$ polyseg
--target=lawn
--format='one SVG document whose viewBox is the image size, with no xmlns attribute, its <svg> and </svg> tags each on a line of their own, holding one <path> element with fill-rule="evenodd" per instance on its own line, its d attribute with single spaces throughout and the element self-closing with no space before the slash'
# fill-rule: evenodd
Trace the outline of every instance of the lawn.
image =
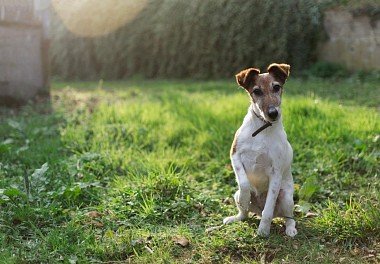
<svg viewBox="0 0 380 264">
<path fill-rule="evenodd" d="M 380 153 L 379 82 L 353 79 L 341 81 L 291 79 L 287 84 L 283 102 L 284 124 L 295 155 L 292 169 L 296 185 L 295 197 L 298 234 L 293 240 L 285 236 L 283 220 L 277 218 L 272 225 L 270 238 L 264 239 L 255 235 L 259 220 L 253 216 L 247 221 L 233 224 L 208 232 L 208 228 L 220 225 L 223 218 L 237 212 L 231 198 L 237 187 L 229 158 L 229 150 L 235 131 L 240 125 L 248 106 L 248 96 L 231 81 L 141 81 L 53 83 L 51 102 L 38 105 L 30 105 L 18 110 L 0 109 L 0 259 L 5 263 L 234 263 L 270 262 L 280 263 L 347 263 L 380 262 L 380 188 L 379 157 Z"/>
</svg>

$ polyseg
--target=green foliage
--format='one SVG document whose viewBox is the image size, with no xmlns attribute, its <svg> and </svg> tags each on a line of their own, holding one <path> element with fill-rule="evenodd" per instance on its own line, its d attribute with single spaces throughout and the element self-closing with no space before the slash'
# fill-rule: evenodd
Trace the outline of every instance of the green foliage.
<svg viewBox="0 0 380 264">
<path fill-rule="evenodd" d="M 351 199 L 342 206 L 329 200 L 322 216 L 316 219 L 318 231 L 324 234 L 327 238 L 332 240 L 335 242 L 340 241 L 344 241 L 351 244 L 358 240 L 365 239 L 367 238 L 368 234 L 373 233 L 379 234 L 380 230 L 380 209 L 378 203 L 373 203 L 373 204 L 363 200 L 364 198 L 357 200 L 353 200 Z"/>
<path fill-rule="evenodd" d="M 309 202 L 311 198 L 318 190 L 318 183 L 317 178 L 315 174 L 311 175 L 312 176 L 307 177 L 301 188 L 299 189 L 298 194 L 299 200 L 295 210 L 298 212 L 304 213 L 305 214 L 309 212 L 312 206 Z"/>
<path fill-rule="evenodd" d="M 302 77 L 308 77 L 313 79 L 313 77 L 333 80 L 337 80 L 345 78 L 351 80 L 349 81 L 359 83 L 372 82 L 376 82 L 380 81 L 380 70 L 358 70 L 354 72 L 350 71 L 345 67 L 341 64 L 323 61 L 318 61 L 310 66 L 309 68 L 302 73 Z"/>
<path fill-rule="evenodd" d="M 323 61 L 319 61 L 314 64 L 308 69 L 307 73 L 312 76 L 316 77 L 325 78 L 342 78 L 347 77 L 350 75 L 347 69 L 343 66 L 339 64 L 335 63 L 327 62 Z"/>
<path fill-rule="evenodd" d="M 295 213 L 299 235 L 293 239 L 285 238 L 283 221 L 275 218 L 269 239 L 261 239 L 255 236 L 259 219 L 251 217 L 245 222 L 223 227 L 206 234 L 205 229 L 221 224 L 223 217 L 237 212 L 231 197 L 237 187 L 229 158 L 229 149 L 234 134 L 247 110 L 248 99 L 244 91 L 237 89 L 233 81 L 151 81 L 105 82 L 101 85 L 91 82 L 53 83 L 51 112 L 46 114 L 47 105 L 30 105 L 15 112 L 0 108 L 0 143 L 0 181 L 0 259 L 6 263 L 85 263 L 89 262 L 176 263 L 216 263 L 259 262 L 314 263 L 316 259 L 325 263 L 334 263 L 343 259 L 350 263 L 361 263 L 380 241 L 379 196 L 379 115 L 375 110 L 379 102 L 375 95 L 380 94 L 378 82 L 353 80 L 312 80 L 290 79 L 286 86 L 283 100 L 284 125 L 295 154 L 292 169 L 296 185 L 295 199 L 297 206 L 315 213 L 313 219 L 300 212 Z M 189 242 L 188 246 L 177 245 L 175 237 L 186 238 Z"/>
<path fill-rule="evenodd" d="M 356 72 L 352 77 L 355 78 L 360 81 L 363 82 L 367 81 L 368 82 L 370 81 L 375 82 L 379 82 L 380 80 L 380 70 L 376 70 L 368 71 L 360 70 Z"/>
<path fill-rule="evenodd" d="M 66 30 L 64 26 L 56 17 L 53 28 L 51 56 L 53 74 L 65 78 L 89 79 L 98 77 L 112 79 L 135 75 L 150 77 L 185 77 L 198 78 L 229 77 L 243 68 L 254 66 L 264 68 L 273 62 L 286 62 L 292 65 L 293 72 L 301 71 L 315 60 L 315 51 L 321 28 L 321 16 L 318 3 L 310 0 L 253 1 L 235 0 L 194 0 L 190 1 L 176 0 L 152 0 L 136 19 L 118 30 L 103 37 L 93 39 L 77 37 Z M 96 14 L 106 16 L 109 14 Z"/>
<path fill-rule="evenodd" d="M 317 185 L 317 179 L 315 175 L 313 175 L 307 178 L 299 191 L 299 195 L 300 199 L 305 201 L 309 201 L 312 196 L 317 190 L 318 186 Z"/>
</svg>

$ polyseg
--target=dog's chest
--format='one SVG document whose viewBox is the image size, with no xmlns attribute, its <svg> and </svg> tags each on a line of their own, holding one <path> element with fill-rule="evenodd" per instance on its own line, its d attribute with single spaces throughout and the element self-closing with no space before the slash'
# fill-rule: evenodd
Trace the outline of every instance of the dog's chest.
<svg viewBox="0 0 380 264">
<path fill-rule="evenodd" d="M 246 148 L 241 154 L 241 160 L 245 169 L 248 179 L 252 187 L 254 187 L 258 192 L 262 193 L 267 191 L 269 182 L 268 171 L 272 166 L 272 161 L 267 150 L 264 148 L 260 149 L 250 148 Z"/>
<path fill-rule="evenodd" d="M 259 135 L 253 139 L 250 132 L 246 134 L 243 128 L 240 140 L 239 149 L 241 159 L 249 181 L 254 190 L 259 193 L 263 193 L 268 190 L 269 180 L 269 176 L 274 168 L 281 170 L 288 162 L 287 154 L 288 152 L 288 143 L 285 136 L 280 133 L 274 133 L 269 136 Z"/>
</svg>

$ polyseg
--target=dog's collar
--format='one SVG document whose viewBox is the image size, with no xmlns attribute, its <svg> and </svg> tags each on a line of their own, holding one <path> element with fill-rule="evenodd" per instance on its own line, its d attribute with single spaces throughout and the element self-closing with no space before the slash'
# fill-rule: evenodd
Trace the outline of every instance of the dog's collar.
<svg viewBox="0 0 380 264">
<path fill-rule="evenodd" d="M 260 133 L 262 131 L 270 126 L 272 126 L 272 123 L 271 123 L 267 121 L 262 117 L 259 115 L 252 109 L 252 111 L 256 116 L 258 118 L 265 123 L 264 124 L 264 125 L 257 129 L 252 135 L 252 137 L 254 137 Z"/>
</svg>

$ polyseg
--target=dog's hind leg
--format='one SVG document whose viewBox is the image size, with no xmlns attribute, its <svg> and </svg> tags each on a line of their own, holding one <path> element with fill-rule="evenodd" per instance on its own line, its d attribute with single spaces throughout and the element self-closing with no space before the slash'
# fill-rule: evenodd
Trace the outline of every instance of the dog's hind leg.
<svg viewBox="0 0 380 264">
<path fill-rule="evenodd" d="M 282 214 L 282 217 L 284 217 L 286 222 L 285 221 L 286 231 L 286 235 L 293 237 L 297 234 L 296 223 L 293 217 L 294 204 L 293 195 L 294 189 L 293 184 L 293 180 L 291 174 L 289 170 L 287 177 L 290 177 L 288 182 L 288 186 L 284 186 L 284 188 L 281 192 L 279 202 L 280 210 Z"/>
<path fill-rule="evenodd" d="M 251 201 L 249 207 L 249 212 L 251 212 L 260 217 L 262 216 L 263 206 L 264 208 L 265 202 L 265 196 L 263 199 L 263 194 L 258 195 L 255 193 L 258 193 L 254 191 L 252 192 L 251 193 Z"/>
<path fill-rule="evenodd" d="M 223 224 L 227 224 L 232 223 L 237 221 L 241 221 L 248 217 L 248 210 L 242 208 L 239 202 L 240 190 L 238 190 L 234 195 L 234 199 L 239 212 L 237 215 L 231 216 L 224 218 L 223 223 Z"/>
<path fill-rule="evenodd" d="M 232 223 L 233 222 L 240 221 L 244 219 L 248 216 L 249 207 L 251 198 L 250 184 L 247 177 L 244 167 L 240 159 L 240 155 L 234 153 L 231 157 L 232 164 L 236 177 L 239 188 L 239 190 L 235 193 L 234 197 L 239 213 L 234 216 L 226 217 L 223 221 L 224 224 Z"/>
<path fill-rule="evenodd" d="M 293 197 L 291 197 L 291 199 L 286 198 L 280 203 L 282 203 L 281 207 L 282 205 L 283 212 L 287 214 L 288 215 L 284 215 L 285 220 L 286 232 L 285 230 L 287 236 L 293 237 L 297 234 L 296 223 L 294 219 L 293 218 L 293 206 L 294 202 L 293 201 Z"/>
<path fill-rule="evenodd" d="M 288 193 L 284 193 L 284 195 L 280 201 L 279 201 L 282 212 L 286 222 L 285 221 L 286 231 L 285 230 L 287 236 L 293 237 L 297 234 L 296 223 L 293 217 L 293 210 L 294 206 L 293 195 Z"/>
</svg>

